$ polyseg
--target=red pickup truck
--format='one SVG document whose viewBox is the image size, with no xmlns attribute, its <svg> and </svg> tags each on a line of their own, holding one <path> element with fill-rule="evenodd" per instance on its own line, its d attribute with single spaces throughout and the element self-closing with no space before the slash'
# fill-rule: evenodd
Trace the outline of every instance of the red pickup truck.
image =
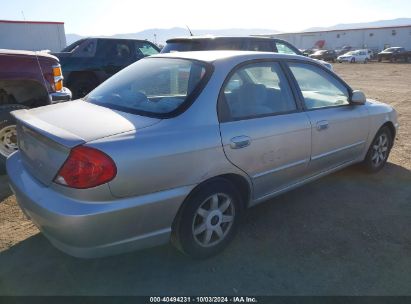
<svg viewBox="0 0 411 304">
<path fill-rule="evenodd" d="M 17 149 L 17 134 L 14 120 L 10 113 L 17 109 L 38 107 L 62 101 L 67 101 L 71 99 L 71 92 L 63 86 L 63 76 L 58 58 L 49 54 L 41 52 L 6 50 L 0 50 L 0 172 L 4 172 L 5 161 L 8 156 Z"/>
</svg>

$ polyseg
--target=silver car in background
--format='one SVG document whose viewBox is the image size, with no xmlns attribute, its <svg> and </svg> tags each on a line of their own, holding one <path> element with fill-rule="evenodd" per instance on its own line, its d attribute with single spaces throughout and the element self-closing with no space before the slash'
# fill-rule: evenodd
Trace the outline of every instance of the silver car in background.
<svg viewBox="0 0 411 304">
<path fill-rule="evenodd" d="M 197 258 L 204 258 L 220 252 L 234 236 L 241 214 L 249 207 L 325 175 L 360 161 L 369 172 L 376 172 L 383 167 L 391 150 L 398 126 L 395 110 L 387 105 L 366 99 L 362 92 L 353 90 L 334 73 L 315 61 L 302 56 L 240 51 L 211 51 L 162 54 L 143 59 L 123 70 L 99 86 L 84 99 L 30 110 L 13 111 L 17 121 L 19 150 L 8 158 L 7 167 L 11 186 L 23 211 L 56 247 L 71 255 L 79 257 L 97 257 L 167 243 L 170 239 L 184 253 Z"/>
</svg>

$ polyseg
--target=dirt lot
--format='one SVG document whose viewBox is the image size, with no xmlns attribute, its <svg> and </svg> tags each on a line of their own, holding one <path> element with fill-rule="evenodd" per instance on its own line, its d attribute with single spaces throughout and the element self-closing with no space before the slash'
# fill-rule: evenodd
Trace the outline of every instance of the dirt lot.
<svg viewBox="0 0 411 304">
<path fill-rule="evenodd" d="M 176 295 L 204 294 L 285 295 L 411 295 L 411 85 L 411 64 L 374 63 L 365 65 L 335 64 L 335 70 L 355 88 L 364 90 L 367 96 L 392 104 L 398 111 L 401 128 L 387 167 L 376 175 L 366 175 L 356 168 L 349 168 L 276 198 L 249 211 L 237 237 L 223 254 L 205 261 L 193 261 L 181 255 L 170 246 L 165 246 L 113 257 L 90 260 L 74 259 L 53 248 L 43 236 L 23 216 L 6 186 L 6 177 L 0 177 L 0 234 L 0 295 L 151 295 L 155 294 Z"/>
</svg>

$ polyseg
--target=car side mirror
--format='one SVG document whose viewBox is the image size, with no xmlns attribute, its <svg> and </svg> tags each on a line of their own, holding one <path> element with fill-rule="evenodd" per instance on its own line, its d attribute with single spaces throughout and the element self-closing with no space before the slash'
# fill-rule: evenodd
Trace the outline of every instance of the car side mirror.
<svg viewBox="0 0 411 304">
<path fill-rule="evenodd" d="M 352 97 L 351 95 L 350 103 L 354 105 L 361 105 L 365 104 L 366 100 L 366 96 L 365 95 L 362 91 L 358 90 L 356 90 L 352 92 Z"/>
</svg>

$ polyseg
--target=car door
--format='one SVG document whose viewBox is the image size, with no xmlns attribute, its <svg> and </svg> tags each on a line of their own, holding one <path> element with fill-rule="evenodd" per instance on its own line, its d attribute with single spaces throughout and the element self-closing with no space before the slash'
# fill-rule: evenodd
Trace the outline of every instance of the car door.
<svg viewBox="0 0 411 304">
<path fill-rule="evenodd" d="M 311 175 L 319 172 L 328 170 L 358 159 L 364 150 L 367 137 L 368 137 L 368 113 L 365 106 L 357 105 L 351 105 L 349 102 L 350 90 L 346 84 L 329 71 L 315 64 L 299 62 L 290 62 L 288 65 L 301 93 L 300 97 L 303 101 L 306 112 L 311 122 L 312 128 L 312 138 L 311 159 L 309 167 Z"/>
<path fill-rule="evenodd" d="M 308 117 L 297 105 L 287 79 L 278 62 L 254 62 L 236 68 L 228 78 L 221 92 L 218 105 L 221 137 L 225 153 L 230 162 L 248 174 L 253 182 L 255 199 L 261 198 L 303 178 L 309 161 L 311 145 L 311 127 Z"/>
</svg>

